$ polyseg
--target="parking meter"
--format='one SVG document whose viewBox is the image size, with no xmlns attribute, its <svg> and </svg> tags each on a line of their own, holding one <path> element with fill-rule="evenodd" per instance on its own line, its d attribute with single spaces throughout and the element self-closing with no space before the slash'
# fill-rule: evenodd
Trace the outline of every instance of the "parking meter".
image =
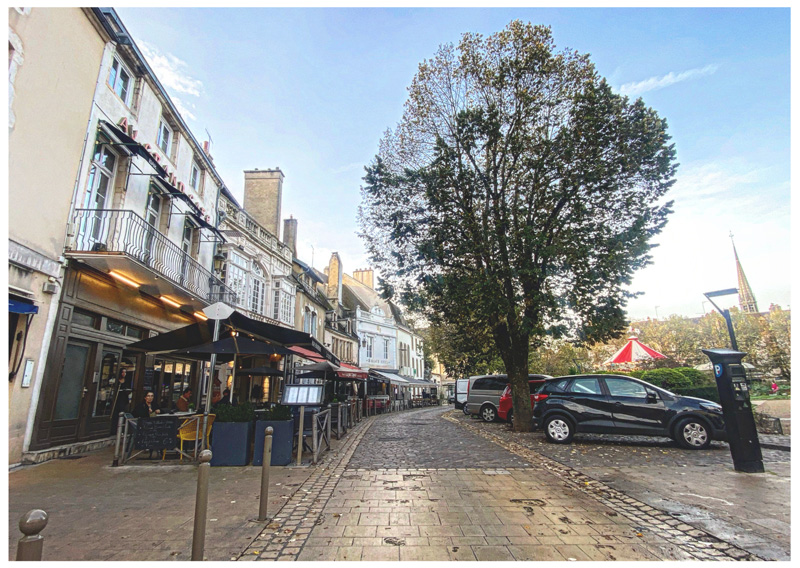
<svg viewBox="0 0 800 568">
<path fill-rule="evenodd" d="M 764 469 L 761 450 L 751 406 L 749 388 L 744 368 L 740 361 L 747 353 L 726 349 L 704 349 L 703 351 L 711 360 L 720 398 L 729 446 L 736 471 L 751 473 L 763 473 Z"/>
</svg>

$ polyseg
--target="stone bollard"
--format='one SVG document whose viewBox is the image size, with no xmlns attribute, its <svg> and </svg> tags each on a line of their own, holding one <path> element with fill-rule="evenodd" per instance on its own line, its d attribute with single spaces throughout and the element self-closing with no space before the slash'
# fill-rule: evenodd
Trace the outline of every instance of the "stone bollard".
<svg viewBox="0 0 800 568">
<path fill-rule="evenodd" d="M 42 557 L 44 537 L 39 534 L 46 526 L 48 521 L 48 514 L 43 510 L 39 509 L 35 509 L 28 512 L 21 517 L 19 521 L 19 529 L 25 535 L 19 540 L 18 545 L 16 559 L 18 561 L 41 561 Z"/>
<path fill-rule="evenodd" d="M 194 520 L 191 561 L 203 561 L 207 516 L 208 492 L 210 465 L 212 454 L 211 450 L 203 450 L 199 457 L 198 476 Z"/>
<path fill-rule="evenodd" d="M 258 521 L 264 521 L 267 517 L 268 494 L 269 478 L 269 473 L 271 461 L 272 443 L 273 429 L 271 426 L 266 428 L 265 433 L 265 438 L 262 462 L 261 490 L 259 506 L 259 510 Z"/>
</svg>

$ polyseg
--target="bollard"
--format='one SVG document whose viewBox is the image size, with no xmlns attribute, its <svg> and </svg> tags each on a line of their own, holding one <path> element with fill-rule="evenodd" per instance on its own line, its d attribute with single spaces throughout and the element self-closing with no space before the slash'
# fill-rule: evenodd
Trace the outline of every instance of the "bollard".
<svg viewBox="0 0 800 568">
<path fill-rule="evenodd" d="M 124 420 L 124 413 L 120 412 L 118 422 L 116 437 L 116 442 L 114 458 L 112 463 L 112 467 L 115 467 L 119 465 L 121 437 L 123 428 Z M 123 449 L 124 452 L 124 446 Z"/>
<path fill-rule="evenodd" d="M 258 521 L 265 521 L 267 516 L 269 476 L 271 461 L 272 443 L 273 429 L 271 426 L 266 428 L 265 433 L 264 451 L 262 461 L 261 492 L 260 496 Z"/>
<path fill-rule="evenodd" d="M 203 450 L 199 455 L 198 477 L 193 532 L 191 561 L 203 561 L 206 528 L 208 496 L 208 490 L 210 467 L 209 463 L 212 457 L 212 452 L 209 450 Z"/>
<path fill-rule="evenodd" d="M 16 559 L 18 561 L 42 561 L 42 556 L 44 537 L 39 534 L 46 526 L 48 521 L 48 516 L 46 512 L 40 509 L 34 509 L 23 515 L 19 521 L 19 529 L 25 535 L 19 540 L 18 545 Z"/>
</svg>

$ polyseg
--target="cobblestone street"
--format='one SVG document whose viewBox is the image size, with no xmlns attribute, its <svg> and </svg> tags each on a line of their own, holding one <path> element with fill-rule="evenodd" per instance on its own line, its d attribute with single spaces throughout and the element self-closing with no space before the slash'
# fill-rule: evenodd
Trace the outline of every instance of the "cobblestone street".
<svg viewBox="0 0 800 568">
<path fill-rule="evenodd" d="M 484 425 L 451 411 L 451 407 L 437 407 L 372 417 L 355 428 L 338 454 L 330 457 L 275 517 L 267 528 L 239 558 L 245 560 L 628 560 L 757 559 L 761 557 L 661 509 L 651 506 L 538 452 L 535 443 L 523 445 L 494 435 L 507 427 L 500 423 Z M 645 447 L 644 454 L 655 454 L 666 451 L 659 443 Z M 721 459 L 730 457 L 726 448 L 715 448 Z M 639 454 L 637 445 L 627 451 Z"/>
</svg>

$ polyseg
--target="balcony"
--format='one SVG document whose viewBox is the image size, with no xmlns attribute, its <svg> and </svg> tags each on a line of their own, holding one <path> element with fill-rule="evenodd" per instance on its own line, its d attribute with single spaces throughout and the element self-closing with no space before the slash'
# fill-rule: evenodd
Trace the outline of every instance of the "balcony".
<svg viewBox="0 0 800 568">
<path fill-rule="evenodd" d="M 155 296 L 168 296 L 182 305 L 189 305 L 196 309 L 221 301 L 233 306 L 236 297 L 233 291 L 178 246 L 132 211 L 124 210 L 77 209 L 75 213 L 70 244 L 64 254 L 103 272 L 121 271 L 127 276 L 142 285 L 141 289 Z"/>
</svg>

